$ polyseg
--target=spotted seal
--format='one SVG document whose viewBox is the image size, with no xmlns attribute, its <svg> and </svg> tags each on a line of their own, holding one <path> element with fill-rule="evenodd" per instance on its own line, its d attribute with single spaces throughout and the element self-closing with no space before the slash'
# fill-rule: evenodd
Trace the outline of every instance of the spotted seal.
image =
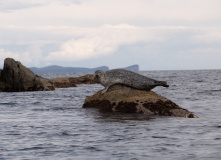
<svg viewBox="0 0 221 160">
<path fill-rule="evenodd" d="M 101 92 L 101 94 L 105 93 L 108 89 L 111 86 L 117 84 L 121 84 L 135 88 L 141 90 L 150 90 L 157 86 L 161 86 L 168 87 L 170 86 L 164 81 L 158 81 L 147 77 L 134 72 L 122 69 L 115 69 L 107 71 L 97 70 L 95 73 L 95 78 L 99 83 L 105 87 Z"/>
</svg>

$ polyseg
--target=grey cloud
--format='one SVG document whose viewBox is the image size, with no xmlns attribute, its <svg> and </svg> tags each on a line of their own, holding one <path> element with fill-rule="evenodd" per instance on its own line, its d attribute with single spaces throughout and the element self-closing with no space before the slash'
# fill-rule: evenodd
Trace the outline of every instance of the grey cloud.
<svg viewBox="0 0 221 160">
<path fill-rule="evenodd" d="M 0 27 L 0 32 L 1 36 L 0 43 L 0 52 L 3 48 L 0 57 L 6 57 L 2 54 L 7 54 L 7 56 L 14 56 L 21 57 L 26 56 L 27 66 L 45 66 L 49 64 L 53 64 L 71 66 L 86 66 L 96 67 L 97 64 L 102 65 L 107 65 L 111 68 L 115 68 L 124 66 L 128 66 L 132 64 L 139 64 L 142 71 L 143 70 L 160 70 L 165 69 L 169 70 L 174 69 L 208 69 L 221 68 L 219 60 L 221 59 L 221 48 L 220 46 L 221 32 L 220 28 L 216 28 L 179 27 L 170 26 L 166 27 L 149 27 L 145 28 L 127 25 L 120 25 L 114 26 L 110 25 L 106 25 L 99 28 L 87 28 L 65 27 L 11 27 Z M 86 44 L 101 47 L 102 53 L 105 48 L 115 47 L 115 48 L 107 53 L 97 55 L 98 51 L 93 52 L 96 56 L 86 57 L 86 59 L 79 60 L 71 57 L 72 53 L 72 49 L 75 44 L 79 44 L 76 54 L 78 54 L 81 48 L 88 48 Z M 68 50 L 63 56 L 57 55 L 59 58 L 52 56 L 48 59 L 46 58 L 52 53 L 62 50 L 63 43 Z M 83 50 L 83 54 L 88 54 L 88 50 Z M 30 58 L 32 61 L 28 63 Z M 81 38 L 75 38 L 81 36 Z"/>
<path fill-rule="evenodd" d="M 42 5 L 38 3 L 27 3 L 15 1 L 13 2 L 0 2 L 0 12 L 10 12 L 14 10 L 16 10 L 28 8 L 37 7 Z"/>
<path fill-rule="evenodd" d="M 79 0 L 68 0 L 72 3 L 79 4 L 83 3 Z"/>
<path fill-rule="evenodd" d="M 0 42 L 0 46 L 3 45 L 29 45 L 35 43 L 42 42 L 46 43 L 50 42 L 57 43 L 69 40 L 71 38 L 73 38 L 73 35 L 68 35 L 67 33 L 61 32 L 58 28 L 58 30 L 51 28 L 40 29 L 36 28 L 18 27 L 0 27 L 0 36 L 1 34 Z"/>
</svg>

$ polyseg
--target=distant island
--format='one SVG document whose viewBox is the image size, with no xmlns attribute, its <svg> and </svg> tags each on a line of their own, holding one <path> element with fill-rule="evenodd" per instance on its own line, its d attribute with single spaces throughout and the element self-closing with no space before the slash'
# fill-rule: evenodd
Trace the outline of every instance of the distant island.
<svg viewBox="0 0 221 160">
<path fill-rule="evenodd" d="M 132 71 L 136 71 L 134 72 L 139 71 L 139 65 L 132 65 L 124 68 L 120 68 L 120 69 L 124 69 Z"/>
<path fill-rule="evenodd" d="M 50 65 L 52 66 L 41 67 L 43 68 L 31 67 L 30 69 L 32 72 L 37 73 L 54 72 L 95 72 L 97 70 L 101 70 L 105 71 L 109 70 L 109 67 L 105 66 L 102 66 L 94 68 L 89 68 L 73 67 L 65 67 L 54 65 Z M 139 65 L 133 65 L 131 66 L 130 66 L 123 68 L 120 69 L 124 69 L 134 71 L 139 71 Z"/>
</svg>

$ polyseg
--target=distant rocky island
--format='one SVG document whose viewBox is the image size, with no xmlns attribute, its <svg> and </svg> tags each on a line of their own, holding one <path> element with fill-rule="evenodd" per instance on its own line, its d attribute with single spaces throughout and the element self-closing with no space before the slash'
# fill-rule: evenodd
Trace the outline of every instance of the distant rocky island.
<svg viewBox="0 0 221 160">
<path fill-rule="evenodd" d="M 52 65 L 50 66 L 39 68 L 35 67 L 31 67 L 30 70 L 36 73 L 54 72 L 93 72 L 97 70 L 102 70 L 106 71 L 110 69 L 106 66 L 103 66 L 95 68 L 87 68 L 71 67 L 65 67 L 54 65 Z"/>
<path fill-rule="evenodd" d="M 139 71 L 139 65 L 133 65 L 123 68 L 118 68 L 120 69 L 124 69 L 132 71 L 136 71 L 134 72 Z"/>
<path fill-rule="evenodd" d="M 109 70 L 109 67 L 105 66 L 101 66 L 96 68 L 88 68 L 72 67 L 64 67 L 56 65 L 52 65 L 50 66 L 39 68 L 35 67 L 31 67 L 30 70 L 35 73 L 39 73 L 52 72 L 95 72 L 97 70 L 101 70 L 105 71 Z M 123 68 L 120 69 L 124 69 L 134 71 L 139 71 L 139 65 L 133 65 L 131 66 L 130 66 Z"/>
</svg>

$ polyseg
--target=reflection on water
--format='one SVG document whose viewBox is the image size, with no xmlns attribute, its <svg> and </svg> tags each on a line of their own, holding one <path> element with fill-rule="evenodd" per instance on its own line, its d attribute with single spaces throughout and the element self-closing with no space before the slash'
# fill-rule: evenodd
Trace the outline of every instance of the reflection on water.
<svg viewBox="0 0 221 160">
<path fill-rule="evenodd" d="M 131 114 L 115 113 L 102 113 L 104 114 L 100 114 L 100 116 L 94 119 L 99 120 L 99 122 L 114 122 L 125 123 L 129 123 L 126 121 L 147 121 L 151 119 L 153 119 L 153 116 L 152 118 L 149 116 L 145 115 Z"/>
</svg>

